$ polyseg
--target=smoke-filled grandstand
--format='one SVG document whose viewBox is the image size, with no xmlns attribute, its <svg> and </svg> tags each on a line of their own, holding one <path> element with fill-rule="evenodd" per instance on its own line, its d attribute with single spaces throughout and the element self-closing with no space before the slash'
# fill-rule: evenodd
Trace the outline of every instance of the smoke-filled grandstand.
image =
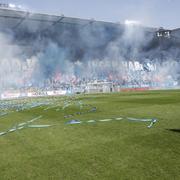
<svg viewBox="0 0 180 180">
<path fill-rule="evenodd" d="M 136 24 L 124 24 L 80 19 L 70 17 L 33 13 L 19 9 L 13 9 L 8 6 L 1 6 L 0 11 L 0 90 L 4 98 L 10 91 L 17 92 L 15 96 L 19 96 L 19 94 L 28 93 L 32 95 L 35 92 L 41 94 L 53 94 L 52 92 L 60 93 L 85 92 L 105 92 L 118 91 L 122 89 L 137 88 L 141 89 L 166 88 L 171 88 L 178 87 L 180 82 L 179 70 L 180 64 L 180 29 L 170 30 L 166 30 L 162 28 L 151 28 Z"/>
</svg>

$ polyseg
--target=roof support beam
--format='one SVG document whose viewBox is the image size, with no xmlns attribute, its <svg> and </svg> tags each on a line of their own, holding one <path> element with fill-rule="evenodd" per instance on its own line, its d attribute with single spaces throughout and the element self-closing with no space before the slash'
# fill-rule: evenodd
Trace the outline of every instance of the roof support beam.
<svg viewBox="0 0 180 180">
<path fill-rule="evenodd" d="M 52 23 L 52 25 L 44 29 L 43 32 L 47 31 L 48 30 L 53 26 L 55 26 L 62 21 L 65 17 L 64 15 L 60 15 L 62 16 L 56 21 Z"/>
<path fill-rule="evenodd" d="M 25 16 L 26 17 L 24 17 L 20 20 L 21 21 L 17 23 L 13 28 L 14 29 L 18 28 L 23 22 L 23 21 L 27 19 L 29 15 L 29 12 L 27 12 Z"/>
<path fill-rule="evenodd" d="M 65 17 L 66 16 L 62 15 L 61 16 L 57 21 L 52 24 L 52 26 L 55 26 L 56 25 L 64 19 Z"/>
<path fill-rule="evenodd" d="M 88 20 L 90 21 L 86 24 L 82 26 L 82 28 L 86 28 L 84 27 L 91 25 L 96 21 L 94 19 L 90 19 L 92 20 Z"/>
</svg>

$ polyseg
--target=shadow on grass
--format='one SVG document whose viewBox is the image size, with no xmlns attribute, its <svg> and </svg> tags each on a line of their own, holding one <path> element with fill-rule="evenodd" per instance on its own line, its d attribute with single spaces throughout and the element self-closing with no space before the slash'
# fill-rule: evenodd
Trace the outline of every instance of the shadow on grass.
<svg viewBox="0 0 180 180">
<path fill-rule="evenodd" d="M 180 133 L 180 129 L 166 129 L 166 130 L 178 133 Z"/>
</svg>

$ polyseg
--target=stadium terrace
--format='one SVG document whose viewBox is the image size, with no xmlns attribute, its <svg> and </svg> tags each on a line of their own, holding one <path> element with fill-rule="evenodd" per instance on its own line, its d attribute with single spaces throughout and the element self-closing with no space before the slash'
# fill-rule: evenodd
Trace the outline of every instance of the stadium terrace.
<svg viewBox="0 0 180 180">
<path fill-rule="evenodd" d="M 141 24 L 128 21 L 124 24 L 99 21 L 92 19 L 88 20 L 69 17 L 62 15 L 54 15 L 34 13 L 24 10 L 18 7 L 1 4 L 0 11 L 0 27 L 1 53 L 0 90 L 1 94 L 1 98 L 31 96 L 59 95 L 73 93 L 110 92 L 157 89 L 165 89 L 178 88 L 180 81 L 179 71 L 180 63 L 180 54 L 179 50 L 180 44 L 180 29 L 171 30 L 167 30 L 163 28 L 155 28 L 145 27 Z M 2 50 L 8 49 L 7 53 Z"/>
</svg>

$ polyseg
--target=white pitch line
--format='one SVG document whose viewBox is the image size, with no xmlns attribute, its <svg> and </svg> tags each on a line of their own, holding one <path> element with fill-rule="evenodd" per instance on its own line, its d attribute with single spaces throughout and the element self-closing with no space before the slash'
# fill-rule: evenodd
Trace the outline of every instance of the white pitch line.
<svg viewBox="0 0 180 180">
<path fill-rule="evenodd" d="M 29 123 L 34 122 L 35 121 L 43 117 L 42 116 L 41 114 L 40 116 L 39 116 L 28 121 L 26 122 Z"/>
<path fill-rule="evenodd" d="M 105 119 L 101 120 L 98 121 L 102 122 L 105 122 L 112 121 L 112 119 Z"/>
<path fill-rule="evenodd" d="M 13 128 L 8 131 L 9 132 L 13 132 L 17 130 L 16 128 Z"/>
<path fill-rule="evenodd" d="M 151 119 L 141 119 L 135 118 L 127 117 L 128 120 L 134 121 L 138 121 L 147 122 L 151 122 L 153 120 Z"/>
<path fill-rule="evenodd" d="M 93 123 L 97 121 L 94 120 L 93 120 L 86 121 L 89 123 Z"/>
<path fill-rule="evenodd" d="M 7 132 L 2 132 L 1 131 L 0 136 L 7 134 Z"/>
<path fill-rule="evenodd" d="M 53 126 L 51 125 L 29 125 L 26 127 L 33 128 L 45 128 Z"/>
<path fill-rule="evenodd" d="M 22 126 L 20 127 L 16 128 L 19 130 L 20 130 L 26 127 Z"/>
<path fill-rule="evenodd" d="M 124 118 L 115 118 L 115 120 L 122 120 Z"/>
<path fill-rule="evenodd" d="M 18 126 L 23 126 L 27 124 L 28 123 L 22 123 L 18 124 Z"/>
</svg>

